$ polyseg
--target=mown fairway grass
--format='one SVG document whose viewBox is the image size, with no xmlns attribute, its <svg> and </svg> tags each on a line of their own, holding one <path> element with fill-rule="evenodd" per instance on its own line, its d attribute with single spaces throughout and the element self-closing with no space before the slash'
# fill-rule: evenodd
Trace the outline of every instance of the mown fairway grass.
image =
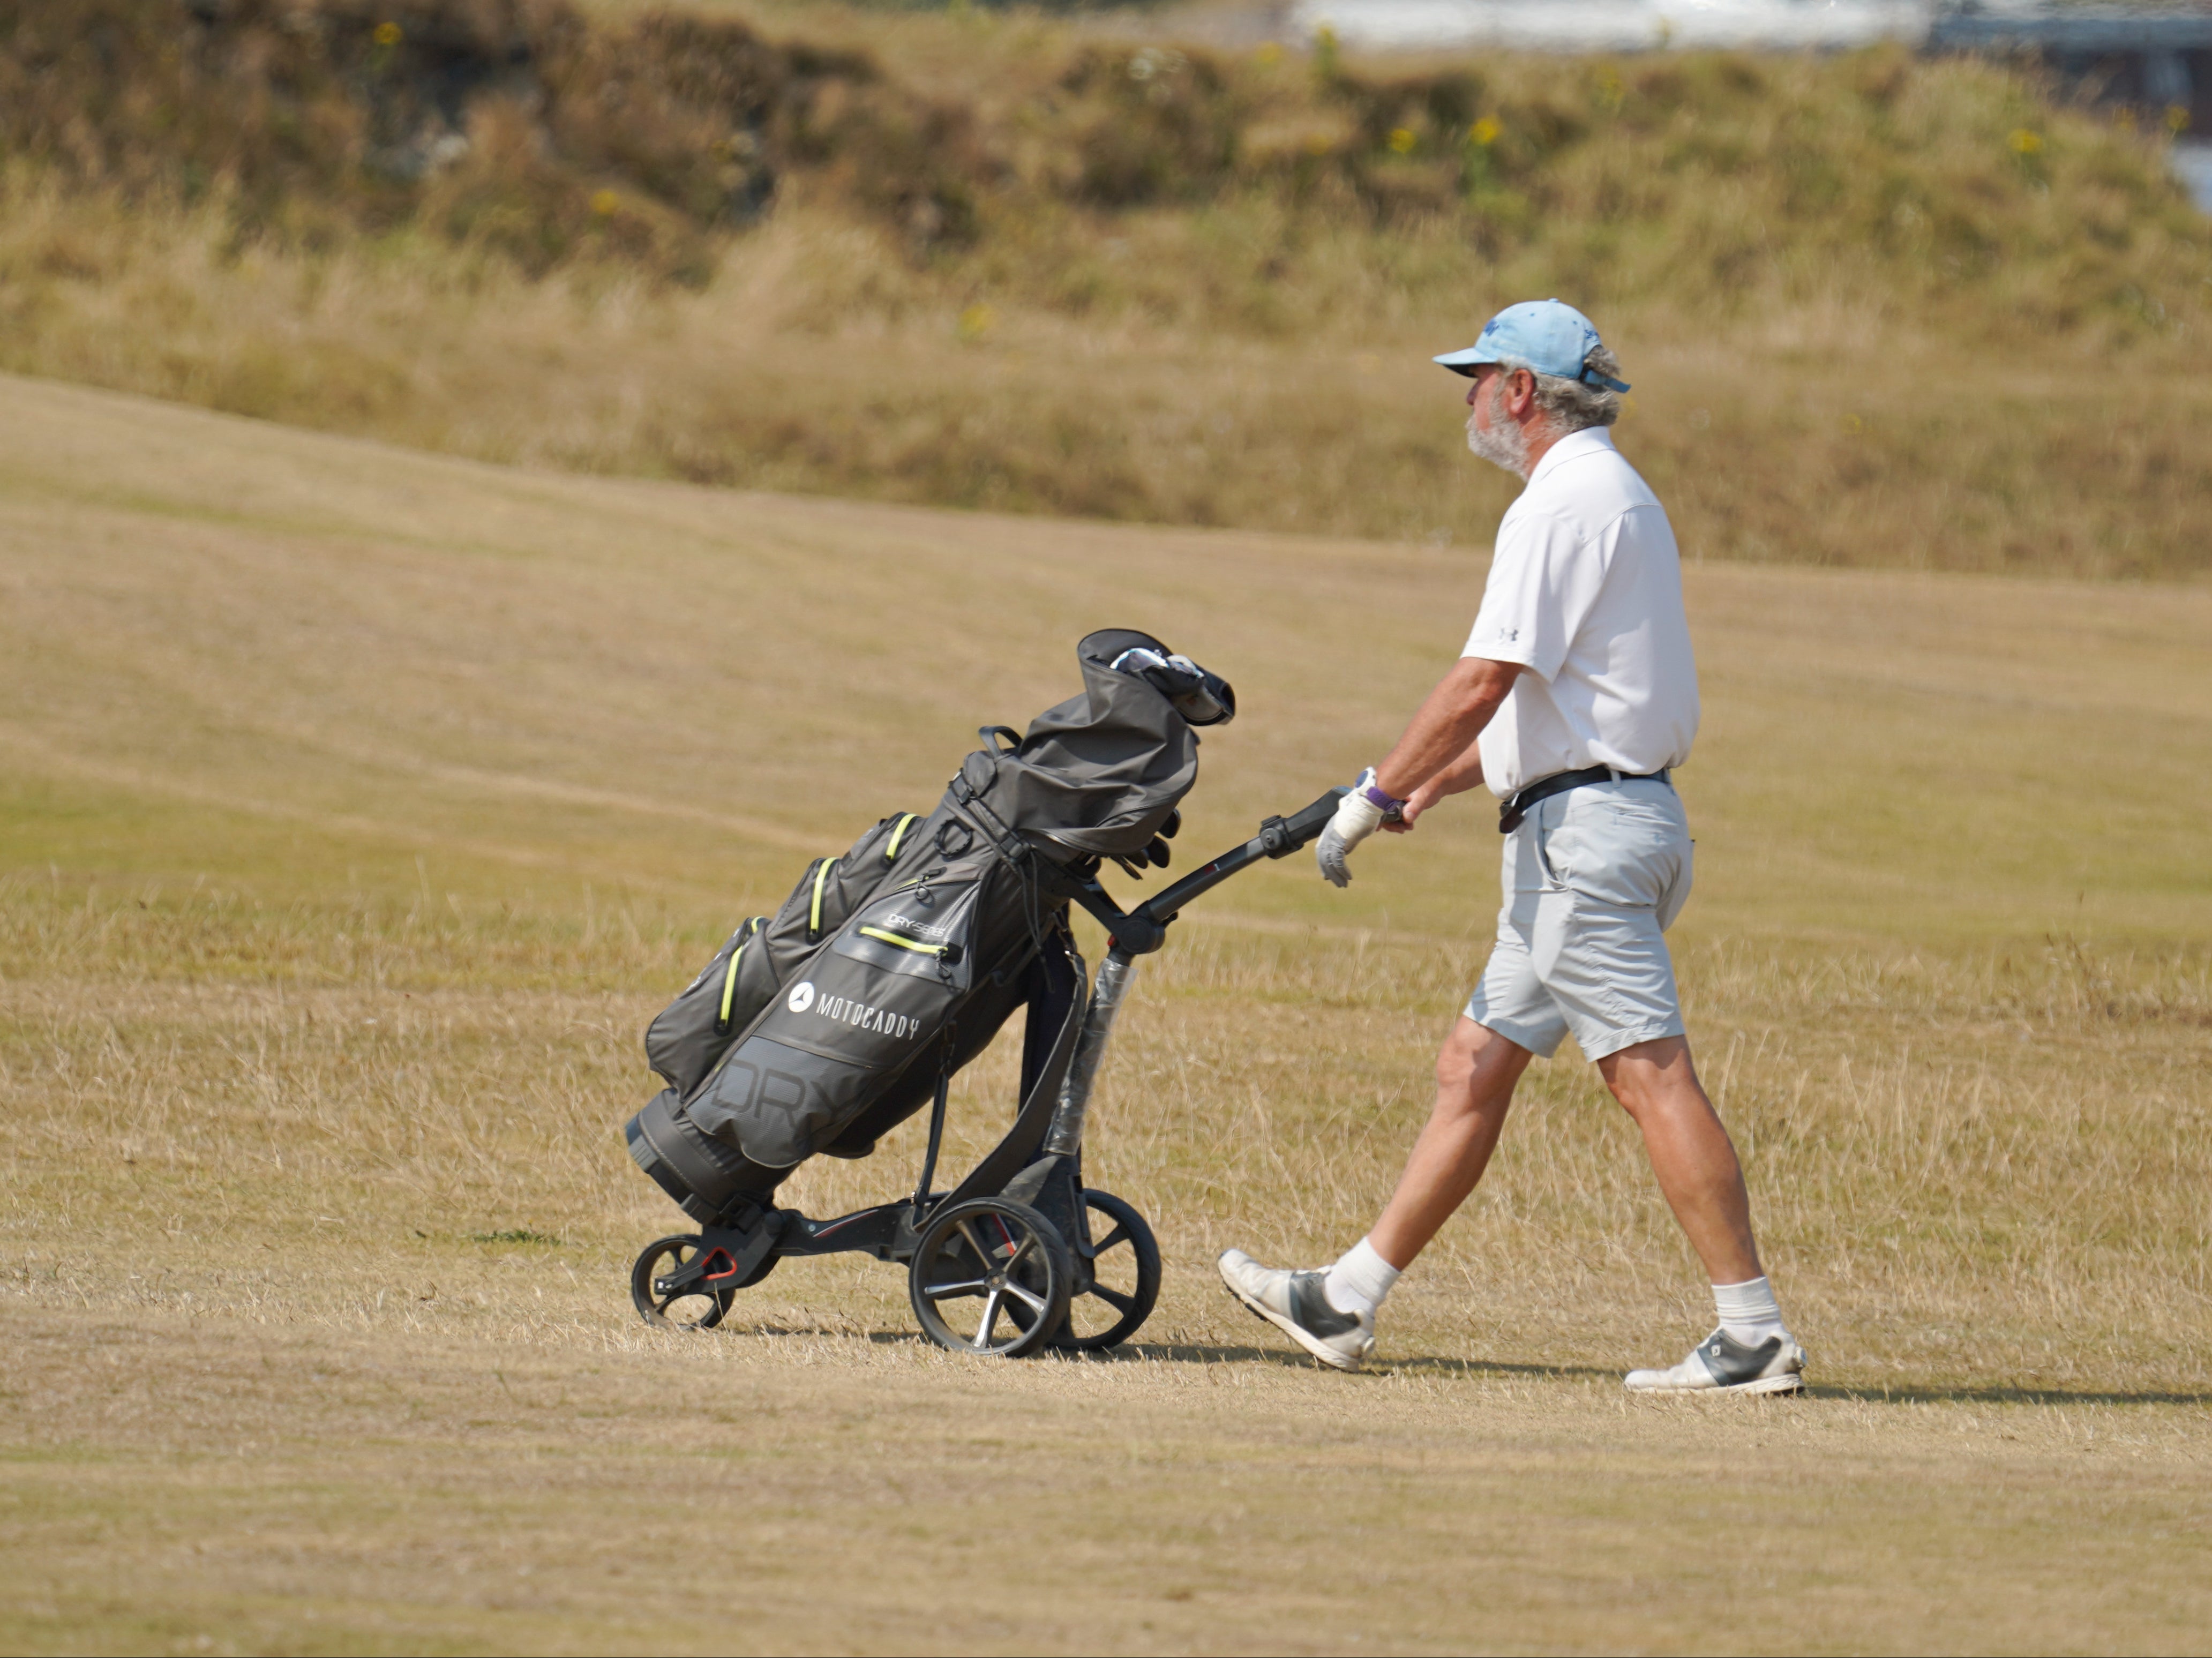
<svg viewBox="0 0 2212 1658">
<path fill-rule="evenodd" d="M 1094 625 L 1145 625 L 1233 677 L 1245 712 L 1206 744 L 1179 863 L 1233 841 L 1376 754 L 1462 637 L 1483 571 L 1464 551 L 1006 519 L 512 472 L 26 380 L 0 380 L 0 1643 L 8 1650 L 1944 1649 L 2201 1650 L 2212 1624 L 2207 1175 L 2212 1175 L 2212 705 L 2207 591 L 1711 567 L 1690 572 L 1707 726 L 1682 782 L 1698 838 L 1699 890 L 1675 936 L 1696 1043 L 1747 1160 L 1775 1278 L 1815 1363 L 1813 1398 L 1759 1406 L 1626 1402 L 1620 1370 L 1679 1356 L 1710 1310 L 1626 1127 L 1572 1054 L 1534 1069 L 1492 1181 L 1392 1299 L 1376 1374 L 1317 1373 L 1212 1287 L 1219 1247 L 1317 1261 L 1358 1236 L 1425 1106 L 1427 1059 L 1481 963 L 1494 900 L 1494 835 L 1473 806 L 1368 853 L 1343 896 L 1297 859 L 1224 888 L 1145 967 L 1096 1111 L 1091 1175 L 1152 1214 L 1170 1260 L 1162 1309 L 1119 1363 L 975 1365 L 920 1345 L 892 1269 L 839 1260 L 783 1266 L 712 1336 L 655 1335 L 626 1306 L 629 1257 L 679 1218 L 628 1163 L 617 1131 L 648 1090 L 636 1033 L 728 928 L 886 811 L 928 806 L 981 723 L 1023 720 L 1073 688 L 1073 641 Z M 912 1176 L 912 1126 L 869 1163 L 805 1169 L 787 1191 L 811 1211 L 890 1195 Z M 956 1156 L 972 1156 L 1005 1116 L 1012 1059 L 998 1050 L 956 1092 Z"/>
</svg>

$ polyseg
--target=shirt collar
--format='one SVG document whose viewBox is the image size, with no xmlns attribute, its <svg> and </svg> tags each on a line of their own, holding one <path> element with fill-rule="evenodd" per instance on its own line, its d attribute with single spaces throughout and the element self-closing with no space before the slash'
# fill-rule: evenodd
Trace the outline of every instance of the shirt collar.
<svg viewBox="0 0 2212 1658">
<path fill-rule="evenodd" d="M 1602 450 L 1612 450 L 1615 447 L 1608 428 L 1601 426 L 1583 428 L 1560 440 L 1547 451 L 1530 474 L 1527 488 L 1533 489 L 1557 467 L 1579 457 Z"/>
</svg>

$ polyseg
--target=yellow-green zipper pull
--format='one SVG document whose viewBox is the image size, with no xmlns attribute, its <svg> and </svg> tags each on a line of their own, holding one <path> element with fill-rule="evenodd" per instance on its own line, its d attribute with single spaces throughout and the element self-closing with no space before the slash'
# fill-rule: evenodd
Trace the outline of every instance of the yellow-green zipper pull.
<svg viewBox="0 0 2212 1658">
<path fill-rule="evenodd" d="M 826 881 L 839 860 L 834 857 L 824 860 L 817 870 L 812 887 L 808 936 L 809 943 L 818 942 L 822 930 L 822 912 Z"/>
<path fill-rule="evenodd" d="M 927 955 L 947 963 L 957 963 L 962 954 L 959 945 L 949 944 L 934 944 L 872 926 L 864 926 L 856 930 L 860 934 L 918 954 Z"/>
<path fill-rule="evenodd" d="M 727 1035 L 732 1021 L 734 999 L 743 955 L 759 929 L 757 919 L 750 926 L 751 931 L 732 955 L 726 972 L 715 1026 L 716 1035 Z"/>
<path fill-rule="evenodd" d="M 888 864 L 896 862 L 905 834 L 919 818 L 919 814 L 902 814 L 890 839 L 884 854 L 884 861 Z"/>
</svg>

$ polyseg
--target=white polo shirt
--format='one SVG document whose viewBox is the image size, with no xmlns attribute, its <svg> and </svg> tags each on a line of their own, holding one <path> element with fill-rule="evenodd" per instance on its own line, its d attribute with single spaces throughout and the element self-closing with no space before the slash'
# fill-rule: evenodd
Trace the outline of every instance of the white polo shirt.
<svg viewBox="0 0 2212 1658">
<path fill-rule="evenodd" d="M 1682 593 L 1678 549 L 1665 512 L 1647 484 L 1619 452 L 1607 429 L 1597 427 L 1571 434 L 1547 451 L 1501 522 L 1480 614 L 1462 653 L 1527 666 L 1479 740 L 1485 780 L 1500 798 L 1555 773 L 1603 764 L 1638 774 L 1679 765 L 1687 758 L 1700 715 L 1695 667 Z"/>
</svg>

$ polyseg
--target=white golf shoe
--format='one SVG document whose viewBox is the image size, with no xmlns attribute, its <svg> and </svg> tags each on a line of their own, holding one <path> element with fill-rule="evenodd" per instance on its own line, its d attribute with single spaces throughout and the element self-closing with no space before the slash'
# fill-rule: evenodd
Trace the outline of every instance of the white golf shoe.
<svg viewBox="0 0 2212 1658">
<path fill-rule="evenodd" d="M 1628 1391 L 1658 1395 L 1717 1392 L 1749 1394 L 1793 1393 L 1802 1388 L 1807 1354 L 1785 1331 L 1755 1345 L 1745 1345 L 1717 1328 L 1676 1366 L 1664 1370 L 1635 1370 L 1627 1375 L 1625 1384 Z"/>
<path fill-rule="evenodd" d="M 1230 1249 L 1218 1257 L 1218 1268 L 1228 1291 L 1257 1316 L 1277 1327 L 1324 1364 L 1346 1372 L 1358 1370 L 1373 1348 L 1374 1322 L 1371 1314 L 1350 1315 L 1336 1309 L 1324 1293 L 1325 1272 L 1295 1272 L 1266 1267 L 1240 1250 Z"/>
</svg>

